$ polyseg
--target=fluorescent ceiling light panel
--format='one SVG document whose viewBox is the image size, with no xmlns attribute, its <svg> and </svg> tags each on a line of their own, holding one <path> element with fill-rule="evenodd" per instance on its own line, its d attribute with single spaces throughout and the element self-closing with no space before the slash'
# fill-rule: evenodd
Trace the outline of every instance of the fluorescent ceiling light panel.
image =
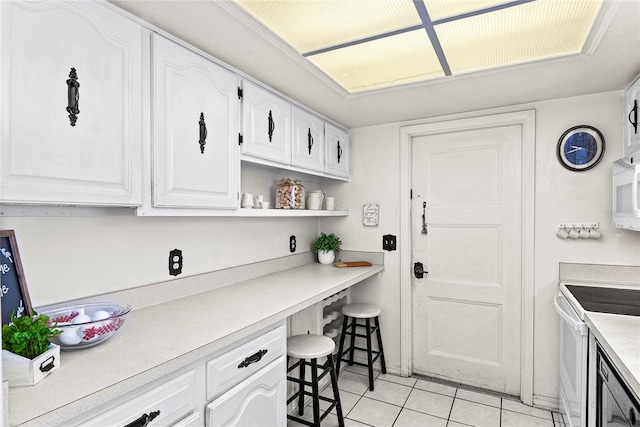
<svg viewBox="0 0 640 427">
<path fill-rule="evenodd" d="M 379 88 L 562 56 L 581 52 L 604 0 L 235 0 L 241 7 L 345 89 L 352 93 Z"/>
<path fill-rule="evenodd" d="M 435 26 L 436 33 L 453 74 L 456 74 L 562 56 L 581 52 L 583 46 L 600 8 L 600 2 L 584 1 L 545 1 L 538 1 L 441 24 Z"/>
<path fill-rule="evenodd" d="M 401 34 L 326 52 L 315 55 L 309 56 L 308 59 L 344 87 L 354 92 L 435 78 L 444 76 L 442 69 L 425 31 L 421 29 Z"/>
<path fill-rule="evenodd" d="M 237 0 L 237 2 L 257 19 L 302 54 L 312 51 L 392 31 L 397 29 L 419 25 L 421 21 L 411 0 Z"/>
</svg>

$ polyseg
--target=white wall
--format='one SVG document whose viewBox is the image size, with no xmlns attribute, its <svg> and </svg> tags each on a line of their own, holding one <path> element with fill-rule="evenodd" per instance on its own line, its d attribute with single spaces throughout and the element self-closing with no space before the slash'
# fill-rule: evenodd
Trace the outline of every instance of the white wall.
<svg viewBox="0 0 640 427">
<path fill-rule="evenodd" d="M 557 318 L 551 302 L 557 288 L 558 262 L 640 265 L 640 233 L 612 229 L 610 208 L 611 162 L 622 156 L 623 118 L 621 91 L 521 105 L 445 117 L 449 119 L 529 109 L 536 109 L 535 288 L 534 396 L 537 404 L 554 406 L 557 393 Z M 442 120 L 433 119 L 351 129 L 352 179 L 348 186 L 332 185 L 327 191 L 340 197 L 340 204 L 352 213 L 347 219 L 331 225 L 343 240 L 345 250 L 381 250 L 383 234 L 396 234 L 400 243 L 399 198 L 410 196 L 398 194 L 401 172 L 399 168 L 400 126 Z M 400 295 L 399 251 L 385 253 L 385 272 L 378 278 L 353 288 L 354 300 L 375 302 L 383 307 L 382 328 L 387 363 L 392 371 L 400 371 Z M 587 172 L 577 173 L 566 170 L 557 162 L 556 149 L 558 139 L 566 129 L 579 124 L 593 125 L 603 133 L 607 144 L 605 156 L 597 167 Z M 563 241 L 554 236 L 560 222 L 599 222 L 603 236 L 601 240 Z M 380 203 L 380 226 L 375 228 L 363 227 L 360 212 L 364 203 Z M 321 220 L 321 230 L 327 221 Z"/>
<path fill-rule="evenodd" d="M 294 234 L 297 239 L 297 253 L 310 251 L 318 233 L 318 218 L 239 218 L 217 217 L 138 217 L 120 216 L 72 217 L 5 217 L 0 217 L 0 228 L 15 230 L 32 304 L 36 307 L 173 279 L 168 272 L 169 251 L 176 248 L 183 251 L 184 265 L 180 278 L 226 268 L 290 255 L 288 238 Z M 292 175 L 285 172 L 252 171 L 243 174 L 242 190 L 264 195 L 273 204 L 275 183 L 280 177 Z M 308 190 L 318 188 L 318 179 L 309 178 L 303 181 Z"/>
</svg>

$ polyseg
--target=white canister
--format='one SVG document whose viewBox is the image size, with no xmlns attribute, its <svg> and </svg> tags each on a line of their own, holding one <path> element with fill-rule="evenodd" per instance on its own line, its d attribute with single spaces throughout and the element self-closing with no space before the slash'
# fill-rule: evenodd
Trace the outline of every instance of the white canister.
<svg viewBox="0 0 640 427">
<path fill-rule="evenodd" d="M 307 209 L 314 210 L 320 210 L 322 207 L 322 201 L 323 203 L 322 195 L 318 194 L 310 194 L 307 198 Z"/>
<path fill-rule="evenodd" d="M 320 190 L 316 190 L 308 192 L 307 197 L 307 208 L 311 210 L 318 210 L 322 209 L 322 204 L 326 195 L 326 193 Z"/>
</svg>

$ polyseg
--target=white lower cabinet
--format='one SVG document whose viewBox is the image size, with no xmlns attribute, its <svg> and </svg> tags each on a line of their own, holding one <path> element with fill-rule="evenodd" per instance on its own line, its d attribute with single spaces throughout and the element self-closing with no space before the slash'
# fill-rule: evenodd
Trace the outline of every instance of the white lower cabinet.
<svg viewBox="0 0 640 427">
<path fill-rule="evenodd" d="M 195 370 L 188 372 L 140 394 L 122 404 L 77 425 L 88 426 L 126 426 L 138 420 L 144 425 L 144 420 L 152 420 L 153 427 L 173 426 L 177 422 L 184 418 L 196 409 L 196 401 L 197 395 Z M 182 426 L 191 424 L 178 424 Z"/>
<path fill-rule="evenodd" d="M 216 426 L 286 426 L 286 358 L 283 354 L 274 362 L 216 399 L 207 405 L 206 416 L 206 425 L 210 427 Z"/>
<path fill-rule="evenodd" d="M 256 332 L 171 374 L 123 395 L 73 419 L 64 422 L 59 426 L 93 426 L 98 427 L 113 426 L 146 425 L 144 421 L 149 421 L 149 426 L 158 427 L 249 426 L 286 426 L 286 321 L 283 320 Z"/>
</svg>

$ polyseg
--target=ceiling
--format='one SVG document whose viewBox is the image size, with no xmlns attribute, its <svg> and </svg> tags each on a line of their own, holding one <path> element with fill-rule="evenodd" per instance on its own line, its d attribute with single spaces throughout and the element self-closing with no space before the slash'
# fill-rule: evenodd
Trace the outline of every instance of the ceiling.
<svg viewBox="0 0 640 427">
<path fill-rule="evenodd" d="M 579 53 L 590 48 L 585 44 L 602 4 L 602 0 L 576 1 L 533 0 L 279 0 L 234 0 L 248 13 L 350 93 L 354 93 L 489 69 Z M 605 24 L 601 18 L 599 25 Z"/>
<path fill-rule="evenodd" d="M 452 76 L 356 93 L 350 93 L 233 2 L 224 0 L 111 0 L 115 4 L 218 58 L 228 64 L 268 85 L 287 96 L 350 128 L 413 120 L 555 99 L 624 89 L 640 71 L 640 1 L 634 0 L 611 1 L 605 0 L 598 18 L 604 25 L 597 26 L 588 37 L 587 44 L 592 49 L 584 53 Z"/>
</svg>

